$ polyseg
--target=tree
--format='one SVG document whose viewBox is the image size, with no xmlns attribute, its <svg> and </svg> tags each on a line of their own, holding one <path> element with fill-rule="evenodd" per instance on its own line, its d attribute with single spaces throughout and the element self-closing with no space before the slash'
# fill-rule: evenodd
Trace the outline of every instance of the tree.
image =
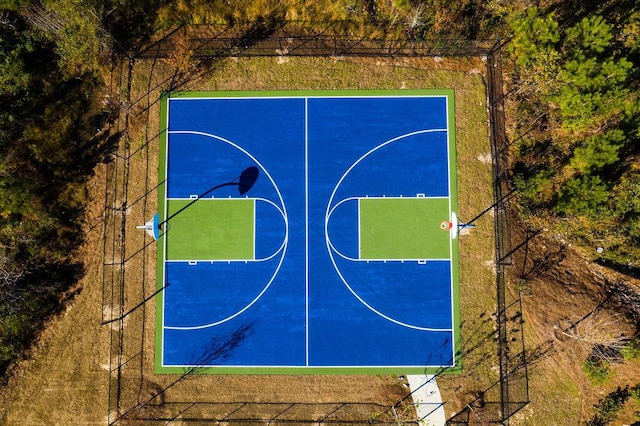
<svg viewBox="0 0 640 426">
<path fill-rule="evenodd" d="M 30 0 L 0 0 L 0 9 L 5 10 L 10 10 L 15 11 L 19 9 L 22 5 L 29 3 Z"/>
<path fill-rule="evenodd" d="M 514 34 L 509 47 L 509 51 L 514 58 L 517 66 L 523 70 L 529 67 L 538 65 L 538 57 L 546 51 L 555 49 L 556 45 L 560 39 L 560 35 L 557 22 L 552 14 L 545 16 L 541 16 L 537 7 L 532 7 L 527 9 L 524 15 L 518 16 L 512 21 L 510 25 Z"/>
<path fill-rule="evenodd" d="M 25 64 L 21 57 L 22 51 L 30 48 L 30 44 L 18 44 L 18 40 L 11 40 L 11 35 L 0 33 L 0 96 L 13 96 L 26 89 L 30 82 L 30 77 L 29 73 L 25 71 Z"/>
<path fill-rule="evenodd" d="M 586 17 L 573 27 L 568 28 L 565 34 L 564 49 L 566 54 L 575 57 L 579 57 L 583 55 L 588 56 L 598 53 L 601 53 L 608 48 L 613 37 L 612 32 L 612 25 L 608 24 L 602 16 L 596 15 L 590 17 Z"/>
<path fill-rule="evenodd" d="M 80 2 L 73 0 L 50 0 L 43 3 L 44 7 L 34 3 L 24 11 L 32 26 L 42 31 L 56 46 L 55 51 L 59 57 L 60 69 L 69 76 L 73 76 L 96 73 L 104 50 L 110 48 L 106 33 L 101 30 L 99 18 L 92 2 Z"/>
<path fill-rule="evenodd" d="M 593 57 L 586 57 L 582 56 L 565 63 L 557 76 L 561 86 L 560 90 L 549 94 L 548 101 L 557 105 L 562 128 L 570 132 L 577 133 L 584 132 L 590 129 L 599 130 L 606 122 L 620 120 L 629 107 L 629 89 L 625 88 L 625 83 L 631 75 L 633 64 L 625 58 L 618 59 L 610 58 L 603 60 Z"/>
<path fill-rule="evenodd" d="M 602 134 L 598 133 L 587 138 L 582 145 L 577 147 L 574 151 L 570 161 L 572 167 L 582 174 L 588 174 L 599 170 L 606 166 L 616 163 L 619 159 L 618 154 L 626 139 L 624 132 L 619 129 L 614 129 Z"/>
<path fill-rule="evenodd" d="M 593 360 L 602 360 L 610 362 L 618 361 L 620 351 L 627 346 L 629 339 L 620 331 L 623 320 L 619 314 L 599 310 L 595 310 L 575 323 L 565 329 L 562 334 L 571 339 L 576 345 L 575 350 Z"/>
<path fill-rule="evenodd" d="M 8 23 L 0 22 L 0 375 L 4 374 L 9 364 L 22 354 L 37 335 L 47 317 L 64 305 L 64 294 L 77 278 L 78 268 L 72 259 L 72 253 L 81 239 L 81 222 L 84 205 L 84 183 L 97 158 L 91 150 L 83 151 L 85 145 L 77 137 L 76 126 L 93 94 L 94 80 L 83 73 L 83 69 L 66 65 L 56 53 L 55 37 L 27 26 L 22 14 L 32 3 L 27 2 L 18 12 L 3 11 L 2 17 L 8 17 Z M 91 65 L 90 51 L 79 60 Z M 21 2 L 14 1 L 17 10 Z"/>
<path fill-rule="evenodd" d="M 522 155 L 518 186 L 527 190 L 524 201 L 539 207 L 545 201 L 562 215 L 585 215 L 597 218 L 597 209 L 608 204 L 607 190 L 612 185 L 604 179 L 603 168 L 618 164 L 620 151 L 638 138 L 632 134 L 635 127 L 631 122 L 637 114 L 636 96 L 632 93 L 631 80 L 634 70 L 634 64 L 611 44 L 615 42 L 614 27 L 601 16 L 596 15 L 584 18 L 563 32 L 552 14 L 544 15 L 533 6 L 511 22 L 514 35 L 509 52 L 514 59 L 518 92 L 525 117 L 533 114 L 523 108 L 535 106 L 534 114 L 548 118 L 536 124 L 545 128 L 540 132 L 527 132 L 534 137 L 522 138 L 520 144 L 527 142 L 533 152 L 543 152 L 543 156 Z M 547 196 L 551 183 L 560 190 L 553 197 Z M 526 173 L 527 166 L 533 171 Z"/>
<path fill-rule="evenodd" d="M 607 186 L 598 175 L 581 175 L 576 177 L 569 179 L 564 186 L 560 189 L 555 207 L 555 210 L 566 215 L 583 215 L 595 218 L 606 213 L 603 208 L 608 200 L 609 195 Z"/>
<path fill-rule="evenodd" d="M 615 52 L 611 50 L 605 56 L 604 51 L 609 49 L 613 39 L 612 28 L 600 15 L 583 19 L 573 27 L 567 29 L 561 45 L 562 56 L 567 58 L 560 67 L 557 78 L 560 83 L 560 89 L 549 93 L 548 102 L 557 105 L 561 121 L 561 126 L 564 130 L 575 133 L 583 132 L 589 129 L 600 129 L 604 123 L 613 120 L 620 120 L 628 107 L 630 93 L 625 84 L 631 75 L 633 65 L 626 57 L 616 57 Z"/>
<path fill-rule="evenodd" d="M 535 95 L 545 101 L 552 112 L 557 111 L 561 129 L 575 135 L 591 130 L 599 130 L 605 122 L 619 121 L 634 102 L 626 85 L 633 72 L 633 63 L 610 47 L 614 41 L 613 28 L 602 16 L 587 17 L 563 33 L 559 29 L 559 25 L 552 14 L 541 16 L 538 8 L 532 7 L 527 10 L 525 14 L 514 19 L 511 24 L 514 34 L 509 51 L 514 59 L 517 70 L 524 87 L 531 86 L 528 95 Z"/>
<path fill-rule="evenodd" d="M 636 221 L 640 222 L 640 172 L 632 170 L 623 175 L 618 183 L 613 190 L 614 208 L 617 216 L 621 218 L 624 221 Z"/>
<path fill-rule="evenodd" d="M 636 51 L 640 50 L 640 11 L 636 11 L 631 14 L 622 29 L 620 37 L 623 43 L 623 45 L 631 51 Z"/>
</svg>

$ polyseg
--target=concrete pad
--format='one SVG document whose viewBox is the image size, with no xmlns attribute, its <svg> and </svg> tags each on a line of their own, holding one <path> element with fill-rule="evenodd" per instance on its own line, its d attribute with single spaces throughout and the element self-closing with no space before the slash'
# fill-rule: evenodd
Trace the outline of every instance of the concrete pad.
<svg viewBox="0 0 640 426">
<path fill-rule="evenodd" d="M 408 375 L 407 378 L 414 402 L 416 407 L 417 417 L 421 425 L 430 426 L 445 426 L 446 422 L 446 417 L 440 392 L 434 375 Z"/>
</svg>

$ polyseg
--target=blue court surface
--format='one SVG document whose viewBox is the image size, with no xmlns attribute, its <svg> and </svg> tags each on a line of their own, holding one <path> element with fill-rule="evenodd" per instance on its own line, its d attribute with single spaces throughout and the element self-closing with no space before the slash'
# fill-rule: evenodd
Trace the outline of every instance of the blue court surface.
<svg viewBox="0 0 640 426">
<path fill-rule="evenodd" d="M 165 94 L 161 109 L 161 128 L 159 220 L 164 223 L 158 239 L 158 290 L 156 336 L 156 371 L 176 374 L 194 366 L 208 373 L 420 373 L 459 369 L 458 241 L 451 227 L 457 211 L 453 90 L 397 91 L 247 92 L 182 92 Z M 255 166 L 260 174 L 251 188 L 241 196 L 235 183 L 243 170 Z"/>
</svg>

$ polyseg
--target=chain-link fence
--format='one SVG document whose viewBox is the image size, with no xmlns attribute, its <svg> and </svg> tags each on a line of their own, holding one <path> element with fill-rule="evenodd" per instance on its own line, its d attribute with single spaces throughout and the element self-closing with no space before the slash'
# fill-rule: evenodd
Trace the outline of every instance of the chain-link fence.
<svg viewBox="0 0 640 426">
<path fill-rule="evenodd" d="M 468 404 L 466 408 L 449 420 L 449 424 L 506 424 L 511 416 L 528 404 L 529 400 L 528 385 L 528 375 L 524 339 L 521 301 L 519 296 L 510 295 L 506 288 L 505 268 L 512 265 L 512 254 L 509 201 L 514 193 L 510 185 L 508 150 L 508 142 L 505 125 L 502 62 L 501 50 L 505 43 L 496 42 L 487 56 L 487 94 L 490 124 L 490 136 L 493 160 L 494 182 L 494 206 L 493 204 L 496 248 L 496 275 L 497 327 L 496 336 L 498 344 L 497 348 L 500 377 L 498 382 Z"/>
<path fill-rule="evenodd" d="M 384 404 L 356 401 L 312 403 L 304 401 L 268 402 L 248 401 L 234 402 L 216 401 L 214 396 L 203 394 L 189 402 L 168 400 L 168 390 L 192 386 L 191 371 L 157 380 L 153 373 L 154 294 L 155 250 L 153 239 L 144 232 L 130 233 L 131 218 L 147 218 L 156 209 L 154 191 L 158 188 L 149 178 L 159 134 L 153 126 L 152 107 L 158 103 L 157 90 L 173 90 L 180 87 L 184 72 L 158 82 L 150 78 L 157 64 L 180 51 L 205 64 L 210 59 L 243 56 L 274 56 L 429 57 L 481 57 L 486 60 L 486 76 L 494 173 L 494 205 L 496 253 L 497 346 L 500 380 L 448 421 L 452 424 L 506 423 L 510 417 L 528 403 L 528 382 L 519 299 L 509 300 L 506 290 L 504 268 L 510 265 L 509 183 L 508 174 L 507 139 L 505 133 L 500 41 L 446 40 L 407 40 L 343 37 L 326 32 L 313 34 L 299 26 L 269 25 L 261 22 L 232 28 L 211 26 L 181 27 L 129 54 L 130 58 L 118 62 L 112 71 L 111 98 L 118 103 L 121 113 L 110 129 L 110 134 L 120 136 L 120 142 L 107 165 L 108 177 L 104 198 L 105 208 L 103 275 L 103 325 L 110 327 L 109 424 L 169 424 L 173 421 L 231 424 L 418 424 L 410 394 Z M 146 94 L 131 94 L 132 70 L 136 64 L 147 68 L 149 77 Z M 146 123 L 143 135 L 130 135 L 131 121 Z"/>
<path fill-rule="evenodd" d="M 294 22 L 276 23 L 255 22 L 250 24 L 232 27 L 207 25 L 178 27 L 172 30 L 159 40 L 139 48 L 134 54 L 136 59 L 170 58 L 179 50 L 188 51 L 195 58 L 270 56 L 302 56 L 405 57 L 409 56 L 422 57 L 480 56 L 488 54 L 495 44 L 495 40 L 441 39 L 418 40 L 378 38 L 373 35 L 354 36 L 336 35 L 336 27 L 325 23 L 325 30 L 311 32 L 303 24 Z"/>
</svg>

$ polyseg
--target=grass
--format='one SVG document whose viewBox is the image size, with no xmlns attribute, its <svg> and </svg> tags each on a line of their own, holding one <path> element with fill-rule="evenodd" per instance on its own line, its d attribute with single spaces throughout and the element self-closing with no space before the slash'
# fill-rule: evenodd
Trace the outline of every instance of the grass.
<svg viewBox="0 0 640 426">
<path fill-rule="evenodd" d="M 598 359 L 594 360 L 588 359 L 583 362 L 582 367 L 583 371 L 591 381 L 595 384 L 602 384 L 606 382 L 611 379 L 612 372 L 610 366 L 610 362 L 606 360 Z"/>
<path fill-rule="evenodd" d="M 467 235 L 461 235 L 459 241 L 460 265 L 460 292 L 462 365 L 463 369 L 459 376 L 440 376 L 438 380 L 448 416 L 458 412 L 496 382 L 499 376 L 496 354 L 495 329 L 496 290 L 494 229 L 492 211 L 475 220 L 476 228 Z M 464 82 L 452 81 L 456 96 L 456 131 L 457 147 L 458 215 L 461 222 L 469 221 L 493 203 L 491 149 L 488 136 L 485 87 L 481 75 L 467 75 Z"/>
<path fill-rule="evenodd" d="M 554 366 L 552 361 L 544 361 L 530 370 L 530 377 L 532 402 L 513 417 L 512 423 L 516 425 L 527 425 L 534 426 L 540 424 L 541 419 L 554 419 L 548 424 L 560 425 L 579 424 L 582 417 L 581 406 L 582 401 L 580 387 L 572 380 L 571 376 Z"/>
<path fill-rule="evenodd" d="M 130 96 L 124 91 L 119 99 L 129 107 L 111 131 L 124 132 L 120 152 L 126 160 L 115 156 L 112 164 L 100 166 L 90 189 L 94 200 L 93 216 L 88 217 L 87 241 L 83 253 L 88 272 L 80 285 L 83 289 L 65 315 L 50 325 L 32 359 L 21 367 L 21 377 L 15 377 L 2 394 L 2 424 L 103 424 L 108 414 L 113 421 L 116 390 L 119 396 L 121 415 L 164 418 L 188 416 L 213 419 L 233 415 L 237 418 L 277 418 L 290 420 L 318 418 L 365 419 L 375 413 L 377 420 L 394 420 L 387 408 L 404 397 L 408 390 L 396 376 L 205 376 L 155 375 L 154 370 L 154 299 L 142 305 L 123 320 L 100 327 L 100 319 L 115 317 L 131 309 L 155 291 L 155 247 L 144 232 L 136 232 L 134 225 L 145 223 L 157 209 L 156 196 L 160 91 L 171 87 L 182 90 L 262 90 L 455 88 L 458 153 L 458 193 L 459 215 L 464 221 L 491 205 L 491 165 L 485 158 L 490 153 L 483 79 L 478 71 L 485 65 L 479 60 L 444 61 L 450 69 L 430 58 L 405 60 L 314 58 L 230 58 L 219 61 L 187 78 L 175 73 L 171 62 L 134 62 Z M 494 383 L 497 376 L 491 314 L 495 308 L 493 222 L 489 213 L 476 221 L 476 230 L 460 239 L 463 373 L 438 379 L 449 415 L 469 402 L 469 395 Z M 101 242 L 101 211 L 105 200 L 107 209 L 122 206 L 126 196 L 126 211 L 108 211 L 108 226 L 126 230 L 126 242 L 110 237 Z M 125 279 L 124 294 L 99 289 L 102 276 Z M 121 188 L 105 197 L 103 190 L 109 169 Z M 125 66 L 121 74 L 115 74 L 114 94 L 127 85 Z M 128 258 L 124 265 L 102 265 L 102 247 L 107 247 L 106 260 Z M 110 348 L 122 345 L 121 368 L 117 368 L 118 358 L 109 358 Z M 411 419 L 413 409 L 398 409 L 405 417 L 396 420 Z"/>
</svg>

